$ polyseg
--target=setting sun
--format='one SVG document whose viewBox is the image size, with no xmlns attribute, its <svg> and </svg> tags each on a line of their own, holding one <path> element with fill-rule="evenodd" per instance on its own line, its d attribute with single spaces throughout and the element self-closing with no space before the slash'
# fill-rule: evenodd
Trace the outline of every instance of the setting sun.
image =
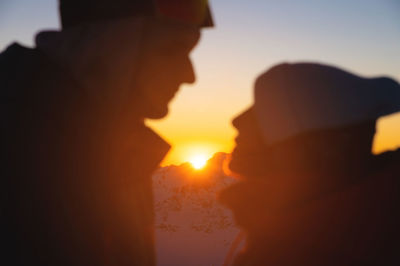
<svg viewBox="0 0 400 266">
<path fill-rule="evenodd" d="M 199 170 L 205 167 L 205 166 L 207 162 L 207 157 L 203 155 L 197 155 L 193 157 L 192 156 L 189 161 L 192 166 L 196 169 Z"/>
</svg>

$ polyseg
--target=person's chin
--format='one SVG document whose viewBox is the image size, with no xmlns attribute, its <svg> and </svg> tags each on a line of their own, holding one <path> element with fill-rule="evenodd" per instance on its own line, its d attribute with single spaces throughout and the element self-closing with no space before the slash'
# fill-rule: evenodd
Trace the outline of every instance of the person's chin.
<svg viewBox="0 0 400 266">
<path fill-rule="evenodd" d="M 257 177 L 263 172 L 262 169 L 264 167 L 261 163 L 260 159 L 257 155 L 253 154 L 246 153 L 242 153 L 236 149 L 235 149 L 231 155 L 231 158 L 228 166 L 231 172 L 235 174 L 244 178 L 248 178 Z"/>
<path fill-rule="evenodd" d="M 244 160 L 243 156 L 235 149 L 231 155 L 231 157 L 228 165 L 231 172 L 240 176 L 244 176 L 245 177 L 248 173 L 248 171 L 246 171 L 246 165 L 248 165 L 248 162 L 246 163 L 247 160 Z"/>
<path fill-rule="evenodd" d="M 163 106 L 165 107 L 159 106 L 156 107 L 147 109 L 145 113 L 145 117 L 151 119 L 161 119 L 168 115 L 169 110 L 168 106 Z"/>
</svg>

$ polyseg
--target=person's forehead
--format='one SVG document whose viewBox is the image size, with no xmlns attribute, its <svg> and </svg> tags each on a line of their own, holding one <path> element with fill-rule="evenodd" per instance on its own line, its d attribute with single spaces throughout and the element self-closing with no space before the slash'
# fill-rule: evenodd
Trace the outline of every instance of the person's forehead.
<svg viewBox="0 0 400 266">
<path fill-rule="evenodd" d="M 193 48 L 198 42 L 201 36 L 200 29 L 191 27 L 192 28 L 174 27 L 161 27 L 163 28 L 158 28 L 150 33 L 150 39 L 154 44 L 162 46 L 165 45 L 172 45 L 176 47 L 176 48 L 189 49 Z"/>
<path fill-rule="evenodd" d="M 153 31 L 162 36 L 167 35 L 171 37 L 172 38 L 190 41 L 198 39 L 200 35 L 200 29 L 201 28 L 188 25 L 181 24 L 179 23 L 175 23 L 164 20 L 156 20 L 152 25 Z"/>
<path fill-rule="evenodd" d="M 200 28 L 198 27 L 188 26 L 152 18 L 146 17 L 140 18 L 128 18 L 111 21 L 103 24 L 99 24 L 97 27 L 103 31 L 106 25 L 114 34 L 124 35 L 133 40 L 140 38 L 144 38 L 147 46 L 156 47 L 174 46 L 177 48 L 181 47 L 183 49 L 191 49 L 198 43 L 200 36 Z"/>
<path fill-rule="evenodd" d="M 192 30 L 188 30 L 176 32 L 172 37 L 176 40 L 174 41 L 180 42 L 183 44 L 193 45 L 197 43 L 199 41 L 201 34 L 199 30 L 193 29 Z"/>
</svg>

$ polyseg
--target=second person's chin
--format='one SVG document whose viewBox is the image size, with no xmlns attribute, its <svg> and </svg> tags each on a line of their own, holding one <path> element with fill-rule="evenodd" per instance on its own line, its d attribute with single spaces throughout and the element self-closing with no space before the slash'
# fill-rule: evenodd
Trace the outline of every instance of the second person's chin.
<svg viewBox="0 0 400 266">
<path fill-rule="evenodd" d="M 246 177 L 248 173 L 247 168 L 249 164 L 249 162 L 246 163 L 246 160 L 243 159 L 241 155 L 234 151 L 231 156 L 230 158 L 229 165 L 229 170 L 234 174 L 241 177 Z"/>
<path fill-rule="evenodd" d="M 254 156 L 247 154 L 248 155 L 241 154 L 237 152 L 234 151 L 231 156 L 230 161 L 228 166 L 231 172 L 239 177 L 244 179 L 259 178 L 264 169 L 263 170 L 264 165 L 260 163 L 260 158 L 257 157 L 259 156 Z"/>
</svg>

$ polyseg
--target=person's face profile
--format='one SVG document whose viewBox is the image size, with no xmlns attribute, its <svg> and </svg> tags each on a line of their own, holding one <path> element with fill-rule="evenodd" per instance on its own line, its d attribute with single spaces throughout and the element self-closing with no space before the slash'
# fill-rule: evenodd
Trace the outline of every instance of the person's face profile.
<svg viewBox="0 0 400 266">
<path fill-rule="evenodd" d="M 368 160 L 371 154 L 372 143 L 375 132 L 375 121 L 373 120 L 349 126 L 318 130 L 303 133 L 273 145 L 266 145 L 260 129 L 258 120 L 253 108 L 252 107 L 234 119 L 232 123 L 239 133 L 235 139 L 236 146 L 232 153 L 229 168 L 233 173 L 246 178 L 264 178 L 268 172 L 277 170 L 281 173 L 291 173 L 295 170 L 296 173 L 301 172 L 306 172 L 312 170 L 315 172 L 322 171 L 344 171 L 352 165 L 361 165 Z"/>
<path fill-rule="evenodd" d="M 233 126 L 237 129 L 238 133 L 235 139 L 236 145 L 234 150 L 232 153 L 229 165 L 230 170 L 236 174 L 246 177 L 255 177 L 261 174 L 264 164 L 264 154 L 266 148 L 260 131 L 255 113 L 253 108 L 250 108 L 235 118 L 232 122 Z"/>
<path fill-rule="evenodd" d="M 135 83 L 143 100 L 144 116 L 148 118 L 163 118 L 168 112 L 168 104 L 173 98 L 182 84 L 195 82 L 195 76 L 193 66 L 190 57 L 191 52 L 198 42 L 200 38 L 200 29 L 193 27 L 177 27 L 165 25 L 160 28 L 156 27 L 152 33 L 147 35 L 144 50 L 141 56 L 141 63 L 137 79 Z"/>
</svg>

